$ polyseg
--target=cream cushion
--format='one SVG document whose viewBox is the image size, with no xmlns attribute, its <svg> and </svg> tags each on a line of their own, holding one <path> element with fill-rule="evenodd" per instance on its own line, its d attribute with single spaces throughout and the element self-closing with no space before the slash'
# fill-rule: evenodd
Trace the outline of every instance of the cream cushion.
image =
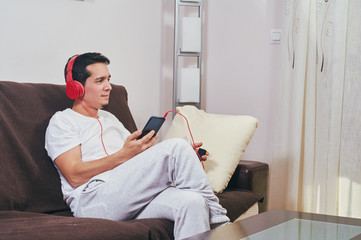
<svg viewBox="0 0 361 240">
<path fill-rule="evenodd" d="M 258 124 L 258 120 L 252 116 L 236 115 L 224 115 L 207 113 L 192 106 L 179 107 L 175 110 L 185 116 L 188 120 L 193 137 L 195 142 L 203 142 L 202 148 L 206 149 L 209 153 L 208 159 L 204 163 L 206 172 L 214 192 L 219 193 L 225 189 L 239 162 L 247 146 L 251 139 Z M 176 138 L 180 138 L 187 137 L 190 141 L 191 139 L 185 119 L 181 115 L 176 114 L 169 129 L 163 139 Z"/>
</svg>

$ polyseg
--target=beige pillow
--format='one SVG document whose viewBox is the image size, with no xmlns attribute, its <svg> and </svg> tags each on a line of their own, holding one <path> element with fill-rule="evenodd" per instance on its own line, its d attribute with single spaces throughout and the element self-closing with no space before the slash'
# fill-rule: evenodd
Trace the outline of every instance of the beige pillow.
<svg viewBox="0 0 361 240">
<path fill-rule="evenodd" d="M 258 120 L 255 117 L 239 115 L 238 116 L 213 114 L 207 113 L 192 106 L 186 106 L 175 109 L 188 119 L 192 133 L 195 142 L 203 142 L 202 148 L 206 149 L 210 154 L 208 158 L 204 163 L 206 172 L 214 192 L 219 193 L 225 189 L 238 164 L 241 157 L 253 135 L 254 131 L 258 124 Z M 169 129 L 164 138 L 165 139 L 180 137 L 187 137 L 191 141 L 186 122 L 181 115 L 176 114 Z"/>
</svg>

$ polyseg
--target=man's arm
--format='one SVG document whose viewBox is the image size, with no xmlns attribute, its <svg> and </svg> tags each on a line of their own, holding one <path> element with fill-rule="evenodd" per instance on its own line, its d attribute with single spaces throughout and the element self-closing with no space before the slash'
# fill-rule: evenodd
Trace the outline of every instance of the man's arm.
<svg viewBox="0 0 361 240">
<path fill-rule="evenodd" d="M 77 146 L 67 151 L 56 158 L 54 162 L 63 175 L 67 180 L 72 187 L 77 187 L 87 182 L 94 176 L 104 172 L 112 169 L 121 164 L 125 162 L 154 145 L 159 136 L 157 135 L 152 138 L 154 131 L 152 131 L 145 136 L 141 139 L 137 140 L 137 137 L 141 135 L 141 131 L 136 131 L 128 137 L 124 144 L 123 148 L 115 153 L 100 159 L 86 162 L 82 162 L 81 155 L 81 149 L 80 145 Z"/>
</svg>

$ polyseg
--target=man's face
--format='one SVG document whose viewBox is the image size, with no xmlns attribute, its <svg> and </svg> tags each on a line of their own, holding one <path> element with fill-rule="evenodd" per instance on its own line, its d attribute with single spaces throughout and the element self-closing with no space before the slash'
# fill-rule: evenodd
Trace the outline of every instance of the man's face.
<svg viewBox="0 0 361 240">
<path fill-rule="evenodd" d="M 112 89 L 111 85 L 109 81 L 111 76 L 108 69 L 106 64 L 102 63 L 95 63 L 87 66 L 86 68 L 91 74 L 87 79 L 84 86 L 85 90 L 85 95 L 84 93 L 83 101 L 89 108 L 100 109 L 109 103 L 109 98 L 111 89 Z"/>
</svg>

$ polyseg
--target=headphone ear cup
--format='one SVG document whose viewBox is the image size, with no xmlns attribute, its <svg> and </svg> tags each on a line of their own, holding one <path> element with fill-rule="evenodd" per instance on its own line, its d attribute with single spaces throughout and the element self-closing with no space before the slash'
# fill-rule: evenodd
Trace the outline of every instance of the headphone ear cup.
<svg viewBox="0 0 361 240">
<path fill-rule="evenodd" d="M 76 99 L 80 98 L 83 96 L 85 92 L 84 87 L 80 82 L 76 81 L 73 80 L 72 74 L 73 66 L 75 61 L 79 55 L 75 55 L 68 61 L 66 69 L 67 74 L 66 75 L 66 93 L 69 98 L 73 100 Z"/>
<path fill-rule="evenodd" d="M 80 82 L 76 81 L 68 81 L 66 87 L 66 93 L 69 98 L 73 100 L 76 99 L 77 99 L 83 96 L 85 92 L 83 85 Z"/>
<path fill-rule="evenodd" d="M 78 81 L 74 81 L 74 83 L 76 86 L 78 90 L 78 98 L 80 98 L 84 96 L 85 90 L 83 85 Z"/>
</svg>

